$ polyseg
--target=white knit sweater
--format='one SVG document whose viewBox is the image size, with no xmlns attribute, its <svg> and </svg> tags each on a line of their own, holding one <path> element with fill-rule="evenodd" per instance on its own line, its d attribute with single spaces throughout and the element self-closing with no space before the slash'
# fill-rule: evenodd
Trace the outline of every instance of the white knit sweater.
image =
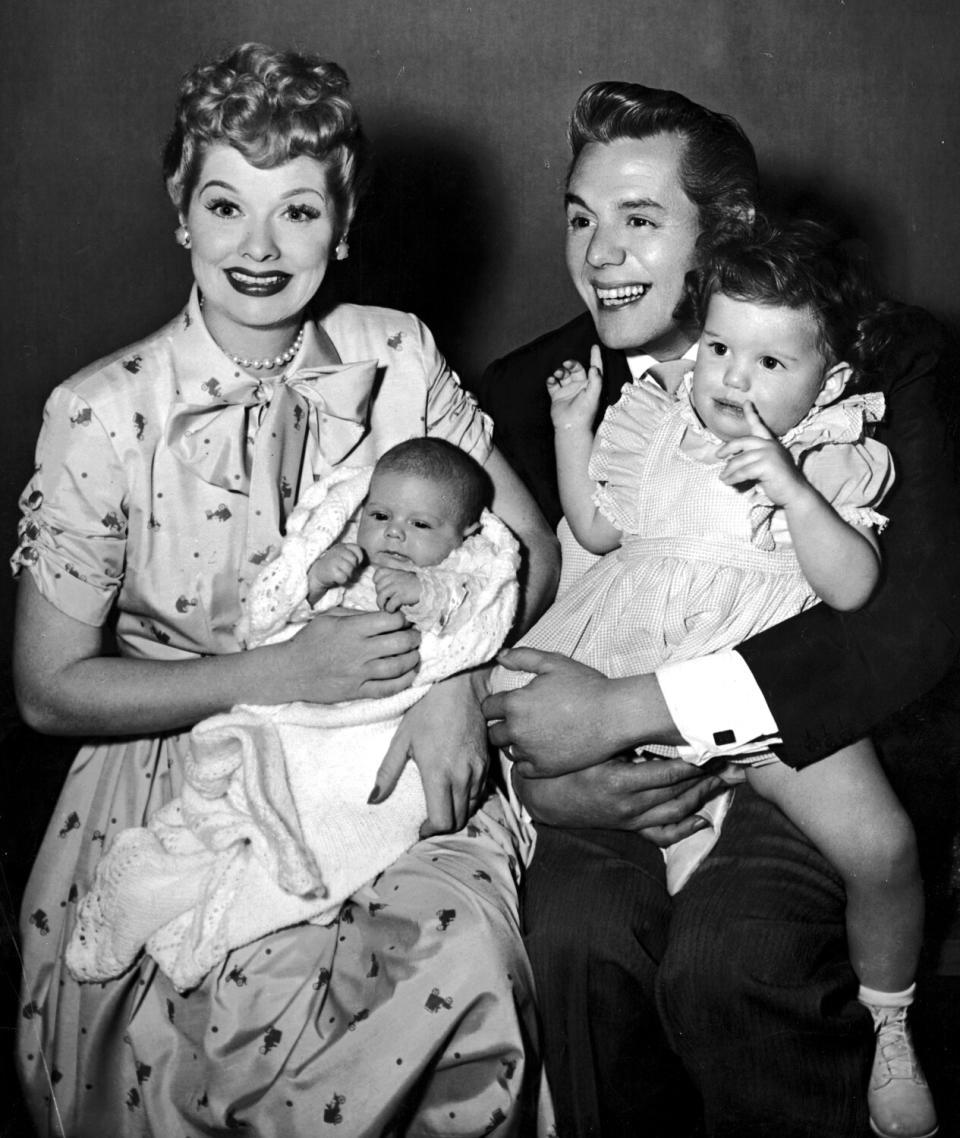
<svg viewBox="0 0 960 1138">
<path fill-rule="evenodd" d="M 421 602 L 404 610 L 421 631 L 421 665 L 414 686 L 390 698 L 323 705 L 301 703 L 267 706 L 239 706 L 194 727 L 182 794 L 154 813 L 146 827 L 121 830 L 100 862 L 93 887 L 79 904 L 77 924 L 67 950 L 67 965 L 79 980 L 101 981 L 125 971 L 144 946 L 180 990 L 190 989 L 232 949 L 277 929 L 304 921 L 324 923 L 334 919 L 343 901 L 389 865 L 416 841 L 427 812 L 416 764 L 408 763 L 393 794 L 380 805 L 366 803 L 379 766 L 402 716 L 435 681 L 491 659 L 509 631 L 516 611 L 519 555 L 516 539 L 499 519 L 485 511 L 480 530 L 438 566 L 421 571 Z M 318 555 L 336 541 L 352 539 L 372 468 L 339 468 L 307 491 L 288 521 L 287 534 L 277 559 L 264 567 L 251 590 L 242 631 L 248 647 L 291 637 L 313 615 L 307 603 L 307 571 Z M 317 609 L 336 603 L 370 608 L 373 595 L 368 573 L 353 587 L 326 593 Z"/>
</svg>

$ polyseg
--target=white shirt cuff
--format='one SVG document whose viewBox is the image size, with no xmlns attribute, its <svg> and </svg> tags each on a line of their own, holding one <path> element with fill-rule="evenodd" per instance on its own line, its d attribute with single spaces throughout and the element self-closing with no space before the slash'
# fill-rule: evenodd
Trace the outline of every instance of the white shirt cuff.
<svg viewBox="0 0 960 1138">
<path fill-rule="evenodd" d="M 745 661 L 736 651 L 728 650 L 697 659 L 666 664 L 655 671 L 664 699 L 680 734 L 687 740 L 688 746 L 679 748 L 681 757 L 698 765 L 717 755 L 746 755 L 763 752 L 772 744 L 781 742 L 777 726 L 767 703 Z"/>
</svg>

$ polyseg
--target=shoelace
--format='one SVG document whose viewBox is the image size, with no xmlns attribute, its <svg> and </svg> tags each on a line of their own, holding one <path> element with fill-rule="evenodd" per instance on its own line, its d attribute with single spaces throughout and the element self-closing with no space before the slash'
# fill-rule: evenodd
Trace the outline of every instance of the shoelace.
<svg viewBox="0 0 960 1138">
<path fill-rule="evenodd" d="M 904 1013 L 901 1012 L 894 1017 L 880 1022 L 877 1028 L 878 1052 L 884 1063 L 889 1079 L 914 1079 L 922 1081 L 915 1059 L 915 1054 L 911 1045 Z"/>
</svg>

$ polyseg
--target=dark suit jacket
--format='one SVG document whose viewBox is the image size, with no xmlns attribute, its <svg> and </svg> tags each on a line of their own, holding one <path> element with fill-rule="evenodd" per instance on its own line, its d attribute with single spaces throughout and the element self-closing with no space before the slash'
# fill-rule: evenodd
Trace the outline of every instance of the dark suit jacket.
<svg viewBox="0 0 960 1138">
<path fill-rule="evenodd" d="M 885 573 L 875 596 L 860 612 L 840 614 L 821 604 L 739 646 L 779 725 L 784 741 L 779 754 L 790 766 L 803 767 L 883 725 L 905 707 L 924 722 L 928 716 L 916 701 L 928 691 L 942 722 L 945 713 L 952 715 L 949 741 L 954 754 L 960 747 L 960 538 L 960 495 L 955 448 L 959 380 L 948 357 L 943 329 L 923 311 L 904 308 L 891 318 L 892 344 L 884 367 L 887 416 L 877 436 L 892 451 L 898 479 L 882 508 L 891 521 L 882 539 Z M 529 488 L 553 525 L 560 517 L 546 377 L 567 357 L 586 363 L 596 334 L 588 313 L 491 364 L 478 387 L 481 403 L 495 420 L 495 442 Z M 629 374 L 623 354 L 604 350 L 604 405 L 614 402 Z"/>
</svg>

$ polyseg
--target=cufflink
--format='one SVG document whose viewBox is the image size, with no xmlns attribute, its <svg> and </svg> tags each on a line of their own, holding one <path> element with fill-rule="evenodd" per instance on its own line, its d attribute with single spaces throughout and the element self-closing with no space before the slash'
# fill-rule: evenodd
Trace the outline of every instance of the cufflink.
<svg viewBox="0 0 960 1138">
<path fill-rule="evenodd" d="M 713 741 L 718 746 L 723 746 L 732 744 L 736 742 L 736 736 L 733 730 L 727 729 L 713 733 Z"/>
</svg>

